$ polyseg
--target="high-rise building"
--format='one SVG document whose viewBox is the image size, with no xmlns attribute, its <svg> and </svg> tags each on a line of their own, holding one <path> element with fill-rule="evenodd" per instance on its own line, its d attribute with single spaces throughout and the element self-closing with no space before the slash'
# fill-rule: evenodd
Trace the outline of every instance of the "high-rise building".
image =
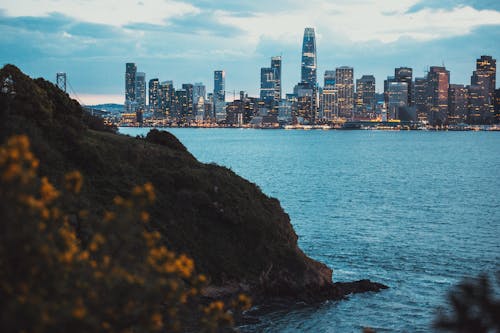
<svg viewBox="0 0 500 333">
<path fill-rule="evenodd" d="M 137 69 L 136 64 L 134 63 L 126 63 L 125 84 L 125 101 L 135 101 L 135 80 Z"/>
<path fill-rule="evenodd" d="M 396 82 L 403 82 L 407 83 L 407 87 L 408 91 L 407 95 L 408 97 L 407 105 L 412 107 L 413 103 L 413 98 L 414 100 L 412 89 L 412 82 L 413 78 L 412 73 L 412 68 L 406 67 L 398 67 L 400 68 L 395 68 L 395 71 L 394 78 Z"/>
<path fill-rule="evenodd" d="M 335 86 L 336 75 L 336 71 L 330 70 L 326 70 L 324 74 L 324 89 L 332 90 Z"/>
<path fill-rule="evenodd" d="M 374 115 L 375 109 L 375 77 L 372 75 L 363 75 L 361 78 L 356 80 L 356 109 L 359 115 L 366 117 L 370 117 Z"/>
<path fill-rule="evenodd" d="M 473 120 L 480 123 L 491 123 L 494 118 L 494 93 L 496 86 L 496 60 L 489 56 L 484 55 L 476 60 L 476 68 L 471 78 L 471 86 L 478 86 L 479 98 L 480 109 L 479 112 L 480 119 Z"/>
<path fill-rule="evenodd" d="M 494 104 L 495 114 L 495 123 L 499 124 L 500 122 L 500 88 L 495 90 Z"/>
<path fill-rule="evenodd" d="M 320 96 L 320 108 L 323 119 L 327 121 L 332 121 L 338 117 L 338 107 L 337 90 L 332 85 L 328 85 L 323 90 Z"/>
<path fill-rule="evenodd" d="M 400 119 L 400 114 L 402 111 L 402 109 L 408 106 L 408 83 L 404 82 L 389 82 L 388 87 L 388 100 L 387 111 L 389 119 Z"/>
<path fill-rule="evenodd" d="M 467 89 L 464 85 L 454 84 L 450 84 L 448 94 L 448 122 L 451 124 L 457 124 L 465 122 L 467 116 L 468 110 L 468 98 Z"/>
<path fill-rule="evenodd" d="M 281 71 L 282 64 L 282 60 L 281 56 L 276 56 L 271 58 L 271 66 L 275 71 L 274 76 L 275 74 L 275 94 L 274 99 L 277 104 L 281 99 L 282 97 L 282 86 L 281 81 L 282 69 Z"/>
<path fill-rule="evenodd" d="M 294 95 L 296 99 L 296 104 L 294 117 L 295 116 L 296 121 L 302 124 L 314 124 L 316 121 L 316 114 L 317 110 L 313 107 L 314 93 L 314 89 L 307 83 L 298 83 L 294 88 Z"/>
<path fill-rule="evenodd" d="M 353 118 L 354 98 L 353 67 L 341 66 L 343 67 L 336 68 L 335 83 L 335 88 L 338 93 L 338 103 L 339 117 L 348 118 Z"/>
<path fill-rule="evenodd" d="M 146 104 L 146 74 L 143 72 L 137 72 L 135 78 L 135 100 L 137 104 L 137 107 L 143 110 L 145 110 Z"/>
<path fill-rule="evenodd" d="M 312 89 L 317 85 L 317 60 L 316 51 L 315 32 L 314 28 L 307 27 L 304 31 L 302 50 L 301 75 L 301 83 L 309 84 Z"/>
<path fill-rule="evenodd" d="M 149 103 L 148 103 L 150 111 L 155 113 L 155 114 L 159 113 L 160 109 L 160 83 L 158 78 L 154 78 L 154 79 L 149 80 Z"/>
<path fill-rule="evenodd" d="M 194 88 L 193 84 L 187 83 L 186 84 L 182 84 L 182 89 L 186 91 L 187 105 L 186 109 L 183 111 L 185 112 L 184 116 L 184 120 L 188 121 L 193 120 L 195 115 L 194 112 L 194 107 L 193 94 Z"/>
<path fill-rule="evenodd" d="M 174 101 L 175 97 L 175 90 L 172 81 L 165 81 L 160 83 L 160 108 L 162 112 L 165 116 L 170 117 L 172 116 L 173 106 Z"/>
<path fill-rule="evenodd" d="M 217 121 L 225 119 L 225 71 L 221 70 L 215 70 L 214 73 L 214 91 L 213 95 L 214 103 L 214 110 L 215 116 Z"/>
<path fill-rule="evenodd" d="M 427 122 L 427 79 L 424 77 L 417 78 L 416 76 L 414 83 L 414 104 L 416 108 L 416 112 L 418 120 L 423 122 Z"/>
<path fill-rule="evenodd" d="M 193 103 L 196 104 L 197 104 L 200 98 L 203 98 L 204 102 L 206 99 L 206 89 L 205 85 L 202 84 L 204 83 L 194 83 L 193 90 Z"/>
<path fill-rule="evenodd" d="M 448 93 L 450 77 L 450 72 L 445 67 L 435 66 L 431 66 L 427 76 L 427 103 L 428 119 L 431 124 L 436 125 L 441 125 L 447 123 L 448 105 Z"/>
<path fill-rule="evenodd" d="M 274 103 L 275 99 L 276 87 L 276 78 L 277 74 L 275 68 L 261 68 L 260 91 L 260 99 L 264 101 L 268 106 L 272 107 Z"/>
</svg>

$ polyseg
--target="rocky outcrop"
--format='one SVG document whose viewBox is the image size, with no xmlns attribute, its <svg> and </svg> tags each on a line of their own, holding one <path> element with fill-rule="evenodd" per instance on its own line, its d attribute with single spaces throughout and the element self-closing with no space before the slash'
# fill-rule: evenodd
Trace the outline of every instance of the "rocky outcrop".
<svg viewBox="0 0 500 333">
<path fill-rule="evenodd" d="M 213 286 L 223 286 L 207 290 L 207 296 L 216 293 L 234 293 L 241 290 L 261 298 L 278 297 L 312 301 L 343 297 L 348 293 L 379 290 L 384 287 L 365 280 L 354 283 L 336 284 L 332 282 L 332 271 L 326 266 L 306 256 L 298 247 L 296 233 L 277 199 L 268 197 L 255 185 L 242 178 L 229 169 L 213 164 L 199 163 L 173 135 L 160 131 L 154 131 L 145 138 L 134 138 L 107 132 L 88 129 L 90 125 L 85 122 L 85 114 L 77 102 L 49 82 L 42 79 L 33 80 L 21 73 L 15 66 L 7 65 L 0 72 L 0 82 L 9 84 L 8 93 L 0 93 L 0 142 L 13 134 L 25 133 L 30 137 L 36 155 L 40 157 L 41 172 L 49 176 L 52 183 L 59 184 L 65 173 L 78 168 L 84 176 L 85 182 L 81 197 L 81 209 L 86 209 L 91 214 L 98 214 L 109 208 L 115 196 L 126 196 L 135 185 L 150 182 L 154 186 L 157 200 L 150 210 L 150 226 L 162 234 L 162 240 L 167 247 L 179 253 L 186 253 L 195 260 L 198 271 L 207 275 Z"/>
</svg>

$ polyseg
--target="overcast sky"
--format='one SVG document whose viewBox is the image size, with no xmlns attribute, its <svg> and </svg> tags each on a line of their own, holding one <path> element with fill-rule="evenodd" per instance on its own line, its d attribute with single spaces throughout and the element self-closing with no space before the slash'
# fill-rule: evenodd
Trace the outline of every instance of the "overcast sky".
<svg viewBox="0 0 500 333">
<path fill-rule="evenodd" d="M 261 67 L 269 66 L 271 57 L 277 55 L 283 56 L 283 92 L 290 92 L 300 77 L 300 61 L 303 30 L 308 26 L 316 27 L 318 63 L 318 81 L 322 84 L 323 71 L 344 65 L 354 67 L 355 79 L 365 74 L 372 74 L 376 76 L 378 92 L 382 90 L 384 78 L 393 74 L 395 67 L 408 66 L 414 68 L 414 76 L 424 76 L 427 66 L 444 64 L 451 72 L 451 83 L 468 84 L 475 65 L 475 59 L 484 54 L 500 59 L 500 1 L 496 0 L 377 0 L 258 0 L 241 2 L 232 0 L 211 1 L 207 0 L 176 1 L 164 0 L 123 0 L 119 1 L 97 0 L 0 0 L 0 64 L 13 63 L 33 77 L 41 76 L 54 82 L 56 71 L 67 72 L 69 84 L 83 103 L 115 102 L 122 103 L 124 99 L 124 74 L 126 62 L 136 62 L 139 71 L 146 72 L 146 79 L 172 80 L 177 88 L 183 83 L 204 82 L 210 92 L 213 88 L 213 70 L 225 69 L 227 94 L 232 96 L 232 91 L 246 90 L 250 95 L 258 95 Z"/>
</svg>

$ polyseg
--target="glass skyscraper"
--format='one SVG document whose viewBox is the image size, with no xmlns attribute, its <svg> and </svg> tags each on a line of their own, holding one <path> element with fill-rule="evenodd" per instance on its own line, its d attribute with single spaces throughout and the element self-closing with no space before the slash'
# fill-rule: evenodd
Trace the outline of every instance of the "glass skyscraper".
<svg viewBox="0 0 500 333">
<path fill-rule="evenodd" d="M 274 76 L 275 74 L 275 97 L 274 95 L 275 102 L 279 102 L 280 101 L 282 97 L 281 78 L 281 65 L 282 61 L 281 56 L 276 56 L 271 58 L 271 66 L 275 71 Z"/>
<path fill-rule="evenodd" d="M 220 118 L 225 117 L 225 71 L 221 70 L 215 70 L 214 73 L 214 91 L 213 95 L 214 103 L 214 112 L 216 119 L 218 114 Z"/>
<path fill-rule="evenodd" d="M 301 75 L 301 83 L 305 83 L 309 84 L 311 88 L 316 87 L 317 83 L 317 62 L 316 51 L 315 32 L 314 28 L 307 27 L 304 31 L 302 50 Z"/>
<path fill-rule="evenodd" d="M 137 69 L 137 67 L 135 63 L 126 63 L 125 84 L 125 104 L 135 101 L 135 81 Z"/>
</svg>

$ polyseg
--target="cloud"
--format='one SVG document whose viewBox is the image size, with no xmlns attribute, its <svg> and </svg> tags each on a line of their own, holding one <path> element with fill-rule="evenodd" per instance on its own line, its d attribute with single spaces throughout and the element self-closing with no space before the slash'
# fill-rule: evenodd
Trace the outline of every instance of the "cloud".
<svg viewBox="0 0 500 333">
<path fill-rule="evenodd" d="M 153 24 L 164 24 L 169 18 L 198 13 L 200 10 L 191 4 L 179 1 L 169 0 L 149 0 L 143 3 L 132 0 L 110 1 L 97 0 L 73 1 L 47 0 L 18 0 L 14 1 L 7 1 L 0 5 L 7 16 L 15 17 L 24 16 L 39 17 L 48 16 L 54 13 L 59 13 L 83 22 L 87 22 L 117 26 L 138 22 L 145 22 Z"/>
</svg>

